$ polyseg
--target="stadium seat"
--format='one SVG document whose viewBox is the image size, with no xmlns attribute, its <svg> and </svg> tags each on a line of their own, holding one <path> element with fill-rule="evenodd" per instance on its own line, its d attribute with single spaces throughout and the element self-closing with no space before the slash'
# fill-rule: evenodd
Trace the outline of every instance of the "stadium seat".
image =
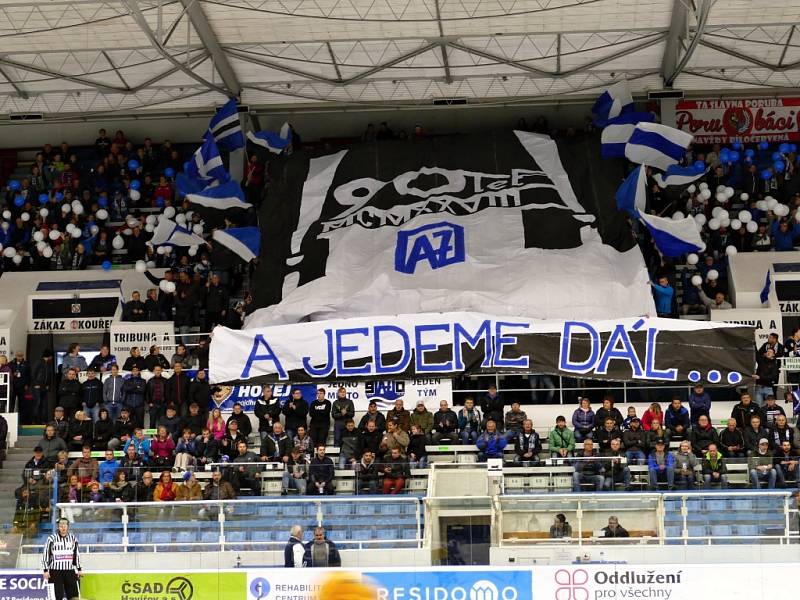
<svg viewBox="0 0 800 600">
<path fill-rule="evenodd" d="M 180 551 L 194 551 L 197 549 L 190 545 L 197 541 L 196 531 L 192 530 L 182 530 L 177 533 L 176 538 L 177 549 Z"/>
</svg>

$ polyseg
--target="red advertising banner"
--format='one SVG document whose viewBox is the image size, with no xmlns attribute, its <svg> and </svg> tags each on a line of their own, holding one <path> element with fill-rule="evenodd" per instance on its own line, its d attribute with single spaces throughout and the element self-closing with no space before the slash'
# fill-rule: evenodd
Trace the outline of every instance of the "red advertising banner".
<svg viewBox="0 0 800 600">
<path fill-rule="evenodd" d="M 784 98 L 780 99 L 736 99 L 682 101 L 676 105 L 676 128 L 692 134 L 698 143 L 720 143 L 739 142 L 743 143 L 764 141 L 779 142 L 800 140 L 800 98 Z"/>
</svg>

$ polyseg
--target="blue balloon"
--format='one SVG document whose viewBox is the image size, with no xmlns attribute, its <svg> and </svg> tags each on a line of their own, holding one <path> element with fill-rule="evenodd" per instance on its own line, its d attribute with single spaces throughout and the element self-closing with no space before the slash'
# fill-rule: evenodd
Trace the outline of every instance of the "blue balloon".
<svg viewBox="0 0 800 600">
<path fill-rule="evenodd" d="M 784 142 L 784 143 L 780 144 L 779 149 L 780 153 L 785 154 L 789 153 L 790 151 L 790 146 L 788 143 Z"/>
<path fill-rule="evenodd" d="M 167 167 L 164 171 L 165 176 L 169 178 L 170 178 L 174 177 L 175 173 L 174 169 L 171 167 Z"/>
<path fill-rule="evenodd" d="M 777 151 L 772 153 L 771 157 L 773 161 L 780 161 L 782 157 L 781 152 L 780 152 Z"/>
<path fill-rule="evenodd" d="M 165 206 L 165 202 L 163 197 L 160 196 L 156 198 L 156 205 L 159 207 L 163 207 Z"/>
<path fill-rule="evenodd" d="M 109 271 L 107 270 L 111 270 L 112 266 L 112 263 L 108 260 L 104 260 L 101 265 L 103 269 L 104 270 Z"/>
<path fill-rule="evenodd" d="M 797 145 L 793 143 L 789 145 L 789 150 L 790 152 L 795 153 L 797 152 Z"/>
<path fill-rule="evenodd" d="M 130 183 L 130 188 L 134 190 L 139 190 L 141 186 L 141 184 L 139 180 L 132 180 Z"/>
<path fill-rule="evenodd" d="M 101 208 L 105 208 L 108 206 L 108 202 L 107 198 L 103 197 L 99 197 L 101 198 L 98 198 L 98 204 Z"/>
<path fill-rule="evenodd" d="M 16 191 L 20 189 L 21 185 L 19 181 L 17 180 L 10 180 L 8 184 L 8 186 L 12 191 Z"/>
<path fill-rule="evenodd" d="M 14 203 L 16 207 L 21 207 L 25 204 L 25 200 L 24 199 L 21 195 L 17 195 L 14 200 Z"/>
<path fill-rule="evenodd" d="M 761 175 L 762 179 L 766 180 L 770 180 L 771 179 L 773 175 L 771 170 L 769 169 L 765 169 L 761 171 Z"/>
<path fill-rule="evenodd" d="M 731 151 L 729 155 L 730 161 L 730 162 L 735 163 L 739 162 L 739 161 L 741 157 L 739 152 L 737 151 Z"/>
<path fill-rule="evenodd" d="M 57 201 L 61 201 L 64 197 L 63 193 L 61 192 L 56 192 L 55 197 L 55 198 Z"/>
<path fill-rule="evenodd" d="M 784 162 L 780 161 L 776 161 L 773 165 L 774 170 L 779 173 L 783 172 L 785 170 L 785 166 Z"/>
<path fill-rule="evenodd" d="M 45 204 L 48 202 L 49 198 L 48 194 L 44 193 L 41 193 L 38 198 L 40 204 Z"/>
<path fill-rule="evenodd" d="M 189 161 L 185 161 L 183 165 L 183 171 L 188 173 L 190 165 Z"/>
<path fill-rule="evenodd" d="M 704 161 L 700 160 L 694 162 L 693 166 L 696 171 L 701 172 L 705 171 L 706 167 L 706 165 Z"/>
<path fill-rule="evenodd" d="M 745 156 L 748 157 L 752 157 L 755 155 L 755 151 L 752 149 L 746 149 L 745 152 Z"/>
<path fill-rule="evenodd" d="M 732 144 L 733 149 L 739 151 L 741 150 L 743 146 L 742 145 L 740 142 L 736 142 Z"/>
<path fill-rule="evenodd" d="M 134 159 L 130 159 L 127 164 L 129 169 L 132 171 L 136 171 L 140 166 L 139 162 L 138 161 Z"/>
<path fill-rule="evenodd" d="M 769 144 L 767 141 L 763 141 L 759 143 L 759 149 L 763 150 L 767 150 L 769 148 Z"/>
</svg>

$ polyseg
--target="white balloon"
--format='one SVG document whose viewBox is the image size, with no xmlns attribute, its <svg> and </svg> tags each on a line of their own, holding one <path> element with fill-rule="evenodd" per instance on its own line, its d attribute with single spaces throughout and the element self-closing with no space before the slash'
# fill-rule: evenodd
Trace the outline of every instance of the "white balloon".
<svg viewBox="0 0 800 600">
<path fill-rule="evenodd" d="M 65 226 L 65 230 L 67 233 L 71 233 L 75 226 L 73 223 L 69 223 Z"/>
<path fill-rule="evenodd" d="M 691 279 L 691 283 L 696 286 L 701 285 L 702 283 L 702 279 L 700 275 L 693 275 Z"/>
<path fill-rule="evenodd" d="M 738 213 L 738 218 L 741 222 L 745 224 L 751 221 L 752 219 L 752 215 L 749 211 L 745 210 L 743 210 Z"/>
<path fill-rule="evenodd" d="M 167 219 L 172 219 L 175 215 L 176 212 L 174 207 L 170 206 L 169 206 L 164 209 L 163 214 Z"/>
<path fill-rule="evenodd" d="M 749 194 L 745 193 L 742 193 L 740 197 L 741 201 L 745 202 L 749 201 Z"/>
<path fill-rule="evenodd" d="M 719 218 L 719 214 L 724 210 L 722 207 L 717 206 L 712 209 L 712 217 L 715 218 Z"/>
<path fill-rule="evenodd" d="M 735 193 L 735 190 L 731 187 L 725 187 L 724 192 L 727 198 L 732 198 Z"/>
<path fill-rule="evenodd" d="M 74 214 L 79 215 L 83 214 L 84 210 L 83 206 L 79 203 L 73 206 L 73 210 Z"/>
<path fill-rule="evenodd" d="M 693 184 L 692 184 L 688 186 L 687 191 L 689 194 L 693 194 L 697 189 L 695 185 Z"/>
<path fill-rule="evenodd" d="M 164 253 L 165 255 L 165 247 L 163 246 L 158 246 L 156 249 L 157 254 L 163 255 Z"/>
<path fill-rule="evenodd" d="M 720 219 L 720 227 L 728 228 L 730 226 L 731 222 L 732 221 L 728 218 L 723 218 L 725 219 Z"/>
<path fill-rule="evenodd" d="M 698 185 L 698 189 L 702 190 L 706 190 L 710 188 L 706 182 L 702 182 Z"/>
<path fill-rule="evenodd" d="M 20 217 L 23 222 L 28 222 L 30 219 L 30 214 L 26 212 L 25 212 L 21 214 Z"/>
<path fill-rule="evenodd" d="M 725 251 L 727 256 L 732 256 L 737 255 L 738 251 L 736 247 L 732 245 L 730 245 L 726 247 Z"/>
<path fill-rule="evenodd" d="M 685 216 L 681 211 L 677 211 L 672 215 L 672 219 L 678 221 L 678 220 L 682 220 L 686 217 Z"/>
<path fill-rule="evenodd" d="M 135 264 L 135 271 L 138 273 L 143 273 L 147 270 L 147 266 L 144 260 L 137 260 Z"/>
<path fill-rule="evenodd" d="M 123 235 L 128 236 L 132 235 L 133 231 L 131 230 L 133 229 L 127 228 L 122 231 L 122 233 Z"/>
<path fill-rule="evenodd" d="M 702 226 L 706 224 L 707 220 L 707 217 L 702 213 L 697 213 L 694 218 L 697 224 L 702 227 Z"/>
<path fill-rule="evenodd" d="M 716 201 L 722 204 L 726 202 L 728 198 L 727 197 L 724 193 L 725 192 L 717 192 L 715 196 Z"/>
<path fill-rule="evenodd" d="M 61 209 L 62 213 L 69 213 L 71 210 L 71 206 L 68 204 L 66 203 L 62 205 Z"/>
<path fill-rule="evenodd" d="M 174 282 L 168 281 L 166 286 L 166 290 L 164 290 L 168 293 L 174 293 L 176 290 L 176 285 Z"/>
<path fill-rule="evenodd" d="M 126 220 L 126 224 L 129 228 L 133 228 L 139 225 L 141 223 L 136 218 L 132 217 L 128 217 Z"/>
<path fill-rule="evenodd" d="M 97 236 L 100 230 L 98 226 L 96 225 L 92 225 L 89 230 L 92 236 Z"/>
<path fill-rule="evenodd" d="M 71 233 L 71 236 L 76 239 L 81 237 L 83 232 L 79 229 L 81 228 L 74 227 Z"/>
<path fill-rule="evenodd" d="M 146 221 L 146 224 L 155 224 L 157 220 L 156 216 L 152 214 L 151 214 L 146 217 L 145 223 Z"/>
<path fill-rule="evenodd" d="M 767 202 L 763 200 L 759 200 L 761 201 L 757 201 L 756 206 L 757 209 L 761 211 L 768 211 Z"/>
<path fill-rule="evenodd" d="M 42 218 L 46 218 L 49 214 L 49 210 L 46 208 L 41 208 L 39 211 L 39 213 Z"/>
<path fill-rule="evenodd" d="M 0 226 L 3 230 L 4 231 L 8 231 L 8 230 L 10 227 L 10 223 L 6 221 L 4 221 Z"/>
<path fill-rule="evenodd" d="M 716 191 L 717 193 L 724 192 L 726 188 L 726 186 L 722 185 L 718 185 L 716 189 Z"/>
<path fill-rule="evenodd" d="M 38 242 L 42 242 L 44 239 L 44 235 L 42 231 L 37 231 L 35 232 L 34 232 L 32 238 L 33 236 L 34 241 Z"/>
<path fill-rule="evenodd" d="M 129 190 L 129 195 L 132 201 L 137 201 L 140 199 L 141 195 L 139 191 L 134 189 Z"/>
<path fill-rule="evenodd" d="M 100 208 L 96 213 L 96 218 L 101 221 L 104 220 L 108 219 L 109 216 L 107 210 Z"/>
<path fill-rule="evenodd" d="M 167 292 L 167 283 L 171 283 L 165 279 L 162 279 L 159 283 L 159 289 L 162 291 Z"/>
<path fill-rule="evenodd" d="M 734 219 L 730 221 L 730 228 L 735 231 L 739 230 L 742 226 L 742 222 L 738 219 Z"/>
<path fill-rule="evenodd" d="M 48 235 L 49 239 L 53 241 L 57 241 L 61 238 L 61 234 L 62 233 L 57 230 L 51 230 Z"/>
<path fill-rule="evenodd" d="M 183 226 L 187 225 L 186 224 L 186 217 L 185 215 L 181 213 L 182 214 L 177 214 L 175 217 L 175 222 L 180 225 Z"/>
<path fill-rule="evenodd" d="M 47 246 L 46 242 L 42 241 L 38 241 L 36 244 L 37 251 L 42 252 L 45 247 Z"/>
<path fill-rule="evenodd" d="M 710 280 L 714 280 L 718 279 L 719 275 L 718 271 L 714 269 L 712 269 L 708 271 L 707 275 L 707 279 Z"/>
<path fill-rule="evenodd" d="M 686 262 L 690 265 L 695 265 L 698 263 L 699 259 L 698 255 L 694 253 L 690 253 L 687 257 Z"/>
<path fill-rule="evenodd" d="M 711 191 L 708 189 L 703 189 L 700 195 L 702 199 L 708 201 L 711 197 Z"/>
<path fill-rule="evenodd" d="M 727 210 L 723 209 L 718 213 L 717 217 L 721 220 L 729 219 L 730 217 L 729 213 Z"/>
<path fill-rule="evenodd" d="M 3 255 L 8 258 L 12 258 L 16 255 L 16 251 L 14 247 L 6 247 L 3 251 Z"/>
<path fill-rule="evenodd" d="M 46 258 L 51 258 L 53 255 L 53 249 L 49 246 L 48 246 L 44 248 L 42 252 L 42 256 Z"/>
<path fill-rule="evenodd" d="M 146 224 L 144 229 L 145 229 L 146 232 L 151 233 L 154 231 L 155 227 L 153 224 L 149 223 L 147 224 Z"/>
<path fill-rule="evenodd" d="M 188 251 L 188 255 L 193 257 L 197 254 L 198 250 L 198 246 L 194 245 L 193 245 L 189 247 Z"/>
<path fill-rule="evenodd" d="M 148 269 L 151 269 L 156 267 L 156 263 L 153 261 L 147 261 L 146 265 Z"/>
<path fill-rule="evenodd" d="M 171 246 L 163 246 L 164 250 L 164 254 L 171 254 L 173 249 L 172 248 Z"/>
<path fill-rule="evenodd" d="M 12 258 L 13 263 L 17 265 L 21 264 L 22 260 L 22 256 L 18 254 Z"/>
<path fill-rule="evenodd" d="M 4 210 L 2 214 L 3 219 L 7 220 L 11 219 L 12 215 L 11 211 L 7 210 Z"/>
<path fill-rule="evenodd" d="M 707 225 L 710 230 L 718 230 L 720 226 L 720 220 L 716 218 L 713 218 L 708 221 Z"/>
<path fill-rule="evenodd" d="M 199 223 L 194 225 L 192 229 L 193 233 L 194 233 L 198 235 L 202 235 L 203 231 L 203 225 Z"/>
<path fill-rule="evenodd" d="M 779 204 L 777 200 L 773 198 L 769 197 L 766 200 L 767 209 L 770 210 L 774 210 L 775 207 Z"/>
<path fill-rule="evenodd" d="M 755 233 L 758 229 L 758 223 L 754 221 L 751 221 L 746 224 L 746 228 L 749 233 Z"/>
<path fill-rule="evenodd" d="M 125 244 L 125 243 L 124 239 L 119 235 L 117 235 L 113 238 L 112 243 L 112 247 L 115 249 L 120 249 L 124 248 Z"/>
<path fill-rule="evenodd" d="M 190 221 L 191 221 L 193 214 L 194 216 L 194 211 L 189 210 L 189 211 L 186 212 L 185 215 L 187 222 Z"/>
</svg>

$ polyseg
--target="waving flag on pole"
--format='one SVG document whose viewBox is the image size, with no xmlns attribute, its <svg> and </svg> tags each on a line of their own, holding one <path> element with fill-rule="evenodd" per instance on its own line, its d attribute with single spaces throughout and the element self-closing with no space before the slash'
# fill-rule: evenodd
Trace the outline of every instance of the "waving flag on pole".
<svg viewBox="0 0 800 600">
<path fill-rule="evenodd" d="M 693 140 L 693 136 L 677 129 L 659 124 L 642 122 L 637 124 L 634 131 L 625 147 L 625 156 L 632 162 L 651 166 L 667 172 L 668 168 L 683 159 L 686 150 Z"/>
<path fill-rule="evenodd" d="M 650 215 L 640 212 L 638 216 L 648 229 L 658 249 L 665 257 L 674 258 L 688 253 L 701 252 L 705 247 L 695 221 L 691 216 L 678 220 Z"/>
<path fill-rule="evenodd" d="M 766 304 L 768 302 L 772 284 L 771 277 L 771 272 L 769 269 L 766 274 L 765 282 L 763 287 L 760 293 L 760 300 L 762 304 Z"/>
<path fill-rule="evenodd" d="M 671 165 L 664 174 L 654 174 L 653 177 L 659 187 L 664 188 L 671 186 L 678 186 L 687 185 L 702 177 L 707 173 L 708 169 L 698 170 L 694 166 L 684 167 L 677 165 Z"/>
<path fill-rule="evenodd" d="M 189 202 L 213 209 L 224 210 L 235 208 L 244 209 L 251 208 L 252 204 L 245 202 L 245 197 L 240 185 L 238 182 L 232 180 L 216 186 L 211 186 L 206 188 L 201 191 L 186 194 L 186 198 Z"/>
<path fill-rule="evenodd" d="M 224 166 L 216 143 L 212 137 L 208 136 L 202 145 L 197 150 L 187 164 L 187 175 L 192 178 L 208 181 L 215 180 L 224 181 L 228 181 L 230 177 Z"/>
<path fill-rule="evenodd" d="M 284 138 L 282 127 L 282 133 L 277 133 L 269 131 L 252 132 L 248 131 L 247 134 L 248 139 L 257 145 L 265 148 L 271 152 L 279 155 L 290 143 L 291 139 L 287 131 Z"/>
<path fill-rule="evenodd" d="M 216 143 L 226 148 L 230 151 L 234 151 L 245 147 L 245 141 L 238 113 L 238 105 L 235 98 L 231 98 L 226 104 L 222 106 L 210 121 L 208 130 L 206 136 L 211 135 Z"/>
<path fill-rule="evenodd" d="M 618 209 L 628 211 L 634 218 L 638 218 L 638 212 L 644 212 L 646 208 L 646 173 L 644 167 L 640 166 L 634 169 L 618 189 L 615 195 Z"/>
<path fill-rule="evenodd" d="M 259 227 L 243 227 L 241 228 L 232 228 L 221 230 L 215 230 L 212 235 L 213 239 L 219 243 L 225 246 L 239 256 L 246 262 L 253 260 L 258 256 L 260 251 L 261 233 Z"/>
<path fill-rule="evenodd" d="M 635 112 L 621 115 L 610 120 L 601 135 L 601 153 L 604 158 L 610 158 L 625 157 L 625 149 L 627 144 L 634 132 L 638 123 L 643 122 L 652 122 L 655 118 L 653 114 L 648 112 Z"/>
<path fill-rule="evenodd" d="M 178 225 L 174 222 L 162 216 L 159 220 L 152 237 L 150 241 L 155 246 L 163 245 L 184 246 L 202 245 L 206 242 L 203 238 Z"/>
<path fill-rule="evenodd" d="M 595 124 L 599 127 L 604 127 L 608 124 L 609 120 L 634 111 L 633 99 L 627 81 L 621 81 L 607 88 L 600 96 L 595 103 L 592 110 Z"/>
</svg>

